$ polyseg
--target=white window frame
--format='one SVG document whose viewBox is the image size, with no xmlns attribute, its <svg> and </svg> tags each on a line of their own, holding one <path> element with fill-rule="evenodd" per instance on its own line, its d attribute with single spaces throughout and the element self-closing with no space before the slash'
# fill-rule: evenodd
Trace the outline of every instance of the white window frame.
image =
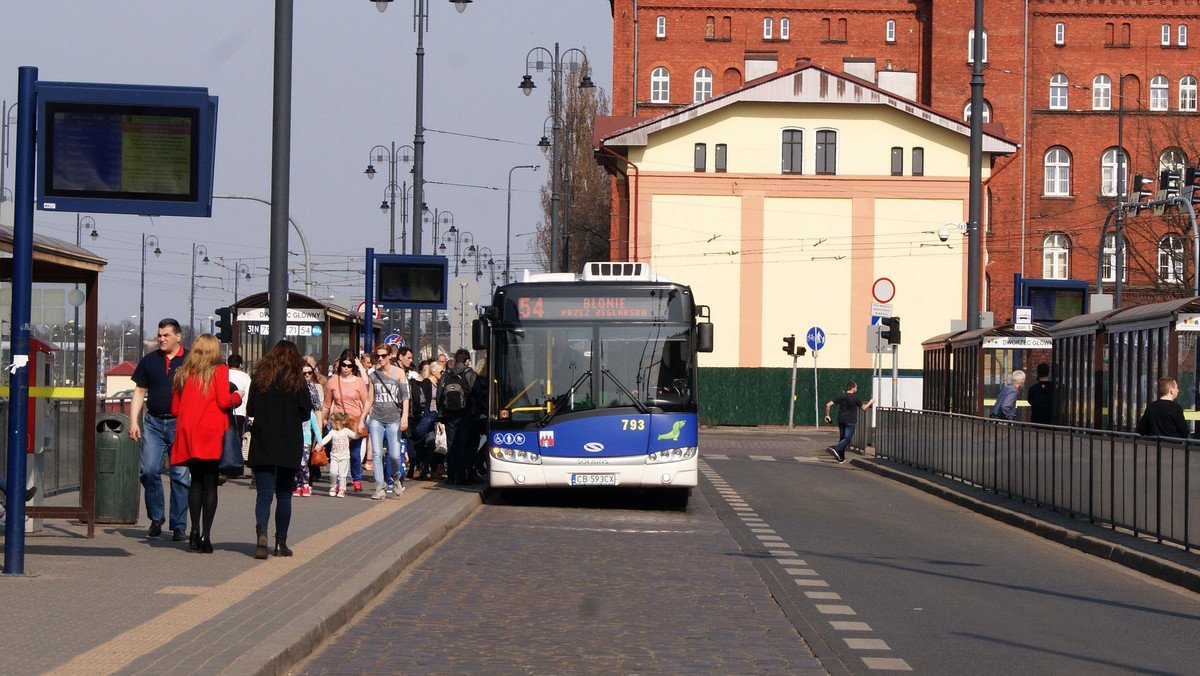
<svg viewBox="0 0 1200 676">
<path fill-rule="evenodd" d="M 1116 196 L 1118 192 L 1118 183 L 1122 168 L 1125 174 L 1123 185 L 1128 186 L 1128 156 L 1124 151 L 1115 147 L 1104 150 L 1101 161 L 1101 194 L 1105 196 Z"/>
<path fill-rule="evenodd" d="M 1177 147 L 1168 147 L 1161 152 L 1158 162 L 1159 175 L 1164 171 L 1178 172 L 1181 178 L 1182 178 L 1187 162 L 1186 156 L 1182 149 Z"/>
<path fill-rule="evenodd" d="M 1187 46 L 1187 38 L 1188 30 L 1186 24 L 1181 24 L 1178 26 L 1177 39 L 1177 46 Z"/>
<path fill-rule="evenodd" d="M 1070 243 L 1069 239 L 1064 233 L 1052 233 L 1043 238 L 1043 279 L 1069 279 L 1069 265 Z"/>
<path fill-rule="evenodd" d="M 666 37 L 666 16 L 661 15 L 656 18 L 656 38 L 662 38 Z"/>
<path fill-rule="evenodd" d="M 1049 108 L 1053 110 L 1064 110 L 1068 108 L 1069 100 L 1069 82 L 1067 76 L 1062 73 L 1057 73 L 1050 79 L 1049 102 Z"/>
<path fill-rule="evenodd" d="M 896 40 L 896 24 L 895 20 L 890 19 L 885 22 L 885 41 L 889 43 L 894 43 Z"/>
<path fill-rule="evenodd" d="M 650 81 L 651 87 L 651 103 L 669 103 L 670 99 L 669 91 L 670 87 L 670 76 L 667 68 L 661 66 L 653 69 L 651 75 Z"/>
<path fill-rule="evenodd" d="M 973 28 L 969 30 L 968 39 L 968 63 L 974 63 L 974 37 L 975 33 Z M 985 28 L 982 36 L 983 50 L 982 59 L 983 63 L 988 63 L 988 34 Z"/>
<path fill-rule="evenodd" d="M 1169 108 L 1169 82 L 1165 75 L 1157 75 L 1151 78 L 1150 87 L 1150 111 L 1167 111 Z"/>
<path fill-rule="evenodd" d="M 1170 24 L 1161 24 L 1161 46 L 1169 46 L 1171 43 L 1171 33 L 1172 33 Z"/>
<path fill-rule="evenodd" d="M 990 123 L 990 118 L 991 108 L 989 103 L 985 99 L 984 103 L 983 120 L 985 124 Z M 963 114 L 963 118 L 965 122 L 970 122 L 971 114 L 971 102 L 969 101 L 964 105 Z"/>
<path fill-rule="evenodd" d="M 788 18 L 784 17 L 779 19 L 779 40 L 790 40 L 790 22 Z"/>
<path fill-rule="evenodd" d="M 1044 179 L 1043 194 L 1047 196 L 1070 196 L 1070 188 L 1071 156 L 1065 148 L 1056 147 L 1048 150 L 1044 156 Z"/>
<path fill-rule="evenodd" d="M 1115 269 L 1117 260 L 1116 243 L 1115 235 L 1111 234 L 1104 236 L 1103 245 L 1102 282 L 1116 282 Z M 1122 282 L 1127 281 L 1128 266 L 1127 262 L 1128 242 L 1124 242 L 1122 249 Z"/>
<path fill-rule="evenodd" d="M 1065 23 L 1061 22 L 1055 23 L 1055 30 L 1054 45 L 1065 45 Z"/>
<path fill-rule="evenodd" d="M 1169 233 L 1158 241 L 1158 273 L 1160 281 L 1166 283 L 1180 283 L 1185 281 L 1184 272 L 1184 263 L 1185 243 L 1183 237 L 1174 233 Z"/>
<path fill-rule="evenodd" d="M 713 94 L 713 78 L 711 70 L 701 66 L 694 74 L 694 102 L 701 102 L 712 98 Z"/>
<path fill-rule="evenodd" d="M 1094 77 L 1092 85 L 1092 110 L 1111 110 L 1111 97 L 1112 89 L 1111 78 L 1105 74 L 1099 74 Z"/>
<path fill-rule="evenodd" d="M 1188 75 L 1181 78 L 1179 86 L 1179 110 L 1184 111 L 1197 111 L 1197 81 L 1194 76 Z"/>
<path fill-rule="evenodd" d="M 773 36 L 773 20 L 770 16 L 763 19 L 763 40 L 771 40 Z"/>
</svg>

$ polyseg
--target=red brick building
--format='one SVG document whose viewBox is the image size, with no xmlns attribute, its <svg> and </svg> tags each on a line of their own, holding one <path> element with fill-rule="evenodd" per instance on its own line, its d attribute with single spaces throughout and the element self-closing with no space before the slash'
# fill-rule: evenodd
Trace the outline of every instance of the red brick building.
<svg viewBox="0 0 1200 676">
<path fill-rule="evenodd" d="M 1115 248 L 1101 249 L 1101 229 L 1117 199 L 1118 186 L 1132 184 L 1134 174 L 1157 175 L 1162 167 L 1195 166 L 1200 158 L 1200 119 L 1197 107 L 1200 47 L 1191 45 L 1189 30 L 1200 30 L 1200 0 L 1029 0 L 1025 2 L 987 2 L 985 9 L 985 115 L 1001 134 L 1019 142 L 1023 151 L 998 162 L 985 188 L 984 297 L 998 324 L 1011 321 L 1015 277 L 1088 280 L 1094 294 L 1098 275 L 1104 277 L 1103 292 L 1113 292 Z M 841 70 L 940 111 L 966 118 L 969 113 L 974 0 L 874 0 L 867 2 L 796 0 L 611 0 L 614 21 L 613 116 L 651 117 L 738 88 L 746 82 L 809 60 L 822 67 Z M 1124 304 L 1192 294 L 1192 227 L 1173 212 L 1161 218 L 1147 212 L 1126 221 Z M 621 237 L 620 218 L 614 219 L 614 239 Z M 1118 180 L 1123 159 L 1127 178 Z"/>
</svg>

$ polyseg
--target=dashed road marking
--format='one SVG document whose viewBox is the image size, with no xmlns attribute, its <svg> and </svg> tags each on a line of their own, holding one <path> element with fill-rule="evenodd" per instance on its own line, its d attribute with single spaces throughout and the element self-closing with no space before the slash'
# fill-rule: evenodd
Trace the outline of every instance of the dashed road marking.
<svg viewBox="0 0 1200 676">
<path fill-rule="evenodd" d="M 773 456 L 750 455 L 749 458 L 756 461 L 769 462 L 775 462 L 778 460 Z"/>
<path fill-rule="evenodd" d="M 873 670 L 912 671 L 912 669 L 905 660 L 896 658 L 864 657 L 862 660 L 867 667 Z"/>
<path fill-rule="evenodd" d="M 891 650 L 885 641 L 880 639 L 860 638 L 847 638 L 844 639 L 848 646 L 853 649 L 870 650 Z"/>
</svg>

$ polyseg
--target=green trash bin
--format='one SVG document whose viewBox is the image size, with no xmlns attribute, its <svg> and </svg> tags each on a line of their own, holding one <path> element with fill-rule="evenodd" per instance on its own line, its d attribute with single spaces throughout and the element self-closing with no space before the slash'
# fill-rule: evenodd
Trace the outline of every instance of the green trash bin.
<svg viewBox="0 0 1200 676">
<path fill-rule="evenodd" d="M 97 523 L 118 524 L 134 524 L 138 521 L 139 479 L 139 443 L 128 437 L 129 417 L 122 413 L 103 413 L 97 417 L 96 442 L 95 514 Z"/>
</svg>

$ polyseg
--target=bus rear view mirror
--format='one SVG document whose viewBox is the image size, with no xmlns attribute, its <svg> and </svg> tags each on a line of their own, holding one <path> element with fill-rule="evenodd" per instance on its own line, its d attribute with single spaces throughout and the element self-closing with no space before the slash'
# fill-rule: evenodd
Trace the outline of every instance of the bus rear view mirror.
<svg viewBox="0 0 1200 676">
<path fill-rule="evenodd" d="M 489 345 L 488 324 L 484 320 L 476 319 L 472 321 L 472 341 L 474 350 L 489 350 Z"/>
<path fill-rule="evenodd" d="M 697 352 L 712 353 L 714 346 L 713 324 L 709 322 L 697 324 Z"/>
</svg>

